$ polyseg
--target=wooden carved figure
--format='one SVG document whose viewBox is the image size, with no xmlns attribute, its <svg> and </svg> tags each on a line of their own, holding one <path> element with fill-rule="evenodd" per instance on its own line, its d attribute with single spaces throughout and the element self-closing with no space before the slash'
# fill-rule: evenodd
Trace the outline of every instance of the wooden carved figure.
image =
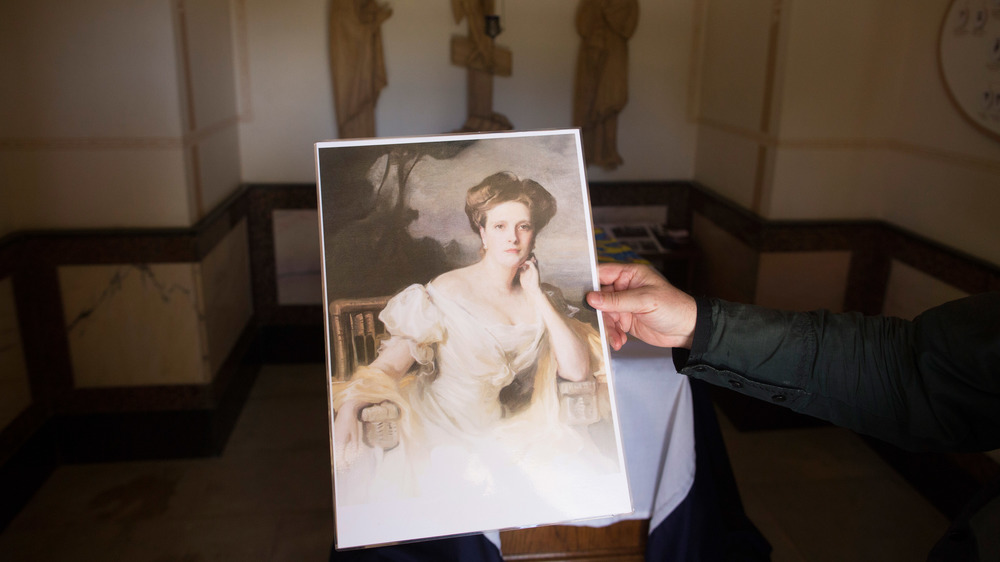
<svg viewBox="0 0 1000 562">
<path fill-rule="evenodd" d="M 375 136 L 375 106 L 382 88 L 387 85 L 387 81 L 381 35 L 381 24 L 391 16 L 393 10 L 373 0 L 330 0 L 329 37 L 330 59 L 338 133 L 339 138 L 359 138 Z"/>
<path fill-rule="evenodd" d="M 628 40 L 635 31 L 638 20 L 638 0 L 580 0 L 576 17 L 577 29 L 581 39 L 576 72 L 573 114 L 573 124 L 581 128 L 586 163 L 613 169 L 624 162 L 617 150 L 617 119 L 628 98 Z"/>
</svg>

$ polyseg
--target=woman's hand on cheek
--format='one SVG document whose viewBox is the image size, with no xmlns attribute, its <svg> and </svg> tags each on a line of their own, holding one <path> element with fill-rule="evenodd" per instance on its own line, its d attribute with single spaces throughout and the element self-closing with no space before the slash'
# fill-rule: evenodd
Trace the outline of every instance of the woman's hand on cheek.
<svg viewBox="0 0 1000 562">
<path fill-rule="evenodd" d="M 532 255 L 524 262 L 519 267 L 519 279 L 521 287 L 526 291 L 530 293 L 541 293 L 540 288 L 540 278 L 538 270 L 536 258 Z"/>
</svg>

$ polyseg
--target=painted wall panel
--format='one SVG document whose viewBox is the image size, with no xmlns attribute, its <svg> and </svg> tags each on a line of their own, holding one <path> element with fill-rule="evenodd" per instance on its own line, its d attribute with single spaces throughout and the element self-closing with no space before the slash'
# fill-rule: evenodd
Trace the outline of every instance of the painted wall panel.
<svg viewBox="0 0 1000 562">
<path fill-rule="evenodd" d="M 184 384 L 204 384 L 211 380 L 206 337 L 203 324 L 204 304 L 199 298 L 198 264 L 160 264 L 63 266 L 58 269 L 75 387 L 79 388 Z"/>
<path fill-rule="evenodd" d="M 697 285 L 701 294 L 737 302 L 751 303 L 755 297 L 758 272 L 758 255 L 756 251 L 703 216 L 695 213 L 692 222 L 692 232 L 695 242 L 702 253 L 702 259 L 696 265 Z"/>
<path fill-rule="evenodd" d="M 760 254 L 755 304 L 784 310 L 803 311 L 822 309 L 838 312 L 843 310 L 851 253 L 846 251 L 827 251 L 823 252 L 768 252 Z"/>
<path fill-rule="evenodd" d="M 893 260 L 891 267 L 883 310 L 884 315 L 893 316 L 911 320 L 923 311 L 946 302 L 967 296 L 969 295 L 955 287 L 918 270 L 900 261 Z"/>
<path fill-rule="evenodd" d="M 203 259 L 200 270 L 204 297 L 204 321 L 207 341 L 210 373 L 215 376 L 253 315 L 249 259 L 249 243 L 247 223 L 244 219 Z"/>
</svg>

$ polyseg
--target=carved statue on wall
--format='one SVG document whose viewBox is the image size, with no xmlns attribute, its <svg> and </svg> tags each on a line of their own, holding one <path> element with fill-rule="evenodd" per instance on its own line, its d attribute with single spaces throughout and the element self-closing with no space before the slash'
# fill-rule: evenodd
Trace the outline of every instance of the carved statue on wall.
<svg viewBox="0 0 1000 562">
<path fill-rule="evenodd" d="M 624 162 L 617 150 L 617 117 L 628 100 L 628 40 L 636 30 L 639 9 L 637 0 L 580 0 L 576 16 L 577 29 L 581 39 L 575 81 L 573 124 L 581 128 L 586 163 L 613 169 Z"/>
<path fill-rule="evenodd" d="M 358 138 L 375 136 L 375 106 L 381 90 L 387 83 L 380 25 L 392 15 L 392 9 L 373 0 L 330 0 L 329 36 L 331 72 L 333 80 L 334 100 L 339 138 Z"/>
<path fill-rule="evenodd" d="M 494 0 L 451 0 L 452 10 L 456 23 L 460 23 L 463 19 L 467 21 L 468 33 L 467 37 L 453 36 L 451 44 L 451 59 L 453 64 L 466 67 L 468 74 L 468 117 L 461 131 L 489 131 L 510 130 L 514 127 L 505 116 L 492 110 L 493 76 L 510 76 L 512 56 L 509 50 L 495 46 L 493 37 L 486 30 L 486 15 L 494 13 Z M 493 35 L 499 32 L 498 28 Z"/>
</svg>

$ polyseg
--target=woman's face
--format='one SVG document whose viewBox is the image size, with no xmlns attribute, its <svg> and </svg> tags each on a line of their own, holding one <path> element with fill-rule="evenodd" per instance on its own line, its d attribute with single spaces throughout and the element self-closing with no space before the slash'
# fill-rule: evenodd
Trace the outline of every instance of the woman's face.
<svg viewBox="0 0 1000 562">
<path fill-rule="evenodd" d="M 515 266 L 524 262 L 530 255 L 533 250 L 535 233 L 529 209 L 525 204 L 514 201 L 510 201 L 499 204 L 487 211 L 485 226 L 480 228 L 480 232 L 487 257 L 505 265 Z"/>
</svg>

